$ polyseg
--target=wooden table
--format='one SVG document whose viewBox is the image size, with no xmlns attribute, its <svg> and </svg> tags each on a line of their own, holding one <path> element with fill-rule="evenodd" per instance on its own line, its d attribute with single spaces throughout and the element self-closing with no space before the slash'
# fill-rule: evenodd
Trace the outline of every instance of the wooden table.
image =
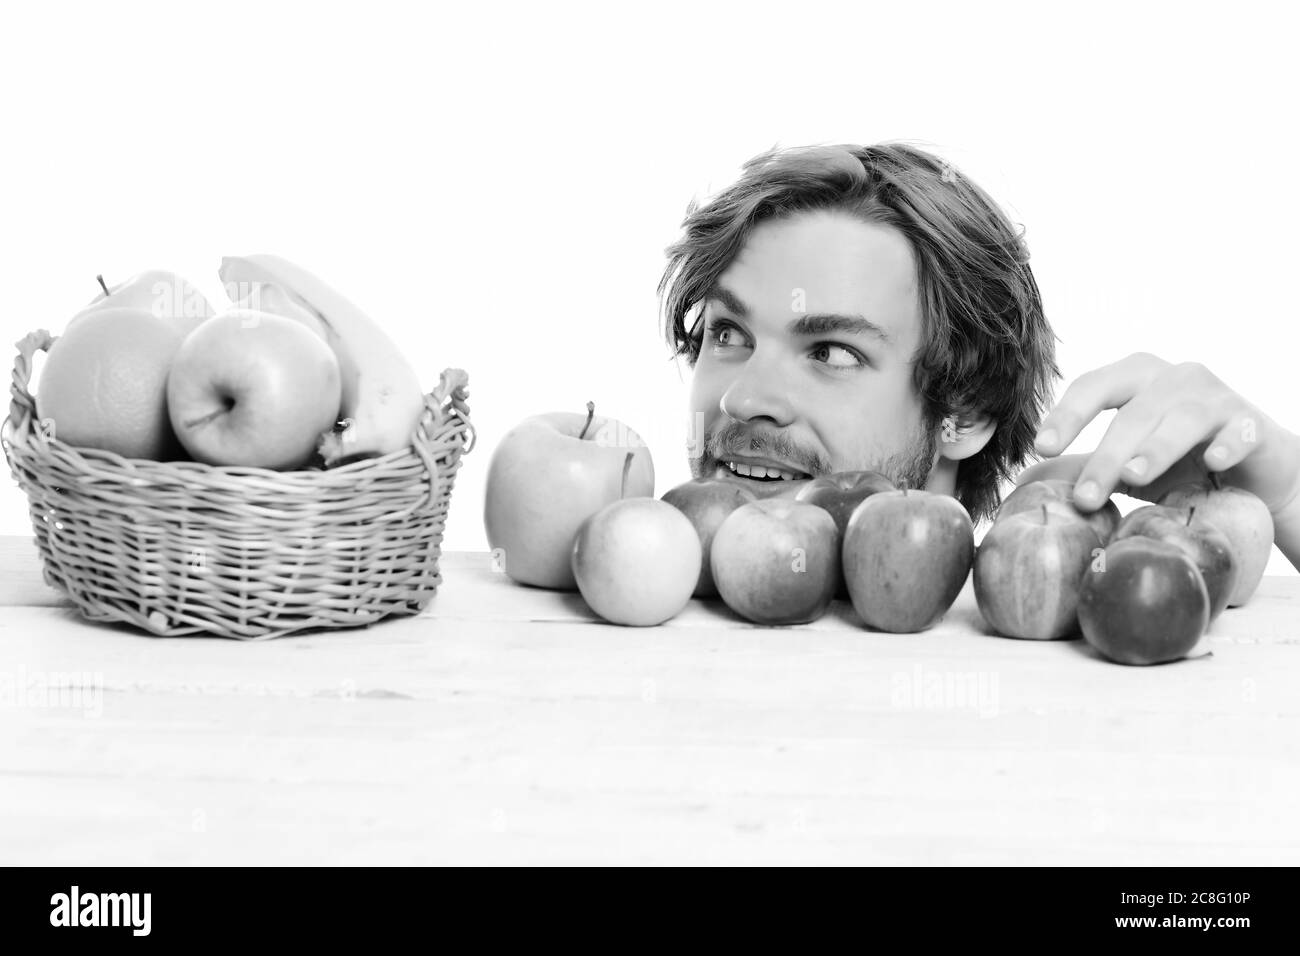
<svg viewBox="0 0 1300 956">
<path fill-rule="evenodd" d="M 1039 643 L 991 637 L 979 616 L 969 584 L 940 626 L 916 636 L 866 631 L 845 603 L 811 626 L 754 628 L 717 603 L 694 602 L 668 625 L 642 630 L 595 621 L 578 595 L 522 588 L 491 569 L 487 554 L 444 554 L 444 583 L 425 614 L 351 631 L 322 632 L 265 642 L 152 637 L 125 627 L 91 624 L 44 583 L 31 538 L 0 538 L 0 862 L 8 864 L 440 864 L 445 863 L 1300 864 L 1300 578 L 1267 578 L 1250 604 L 1216 621 L 1208 655 L 1166 666 L 1135 668 L 1104 663 L 1079 641 Z"/>
</svg>

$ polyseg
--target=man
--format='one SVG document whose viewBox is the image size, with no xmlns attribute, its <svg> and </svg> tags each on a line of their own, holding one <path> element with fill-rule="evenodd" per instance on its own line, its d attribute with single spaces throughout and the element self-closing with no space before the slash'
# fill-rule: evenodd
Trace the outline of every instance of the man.
<svg viewBox="0 0 1300 956">
<path fill-rule="evenodd" d="M 976 521 L 993 517 L 1003 481 L 1074 478 L 1076 506 L 1093 511 L 1114 491 L 1153 501 L 1171 486 L 1218 470 L 1226 483 L 1248 489 L 1267 503 L 1276 524 L 1275 543 L 1300 570 L 1300 437 L 1285 430 L 1198 364 L 1172 365 L 1153 355 L 1138 353 L 1079 377 L 1045 418 L 1046 405 L 1060 370 L 1023 239 L 989 197 L 949 165 L 913 146 L 889 145 L 772 150 L 747 162 L 738 181 L 703 205 L 692 202 L 660 282 L 665 338 L 693 367 L 690 402 L 699 437 L 690 462 L 694 477 L 723 476 L 766 496 L 793 494 L 808 477 L 849 470 L 880 470 L 897 483 L 956 496 Z M 1019 472 L 1033 451 L 1055 457 L 1104 409 L 1119 409 L 1100 446 L 1091 454 L 1056 457 Z"/>
</svg>

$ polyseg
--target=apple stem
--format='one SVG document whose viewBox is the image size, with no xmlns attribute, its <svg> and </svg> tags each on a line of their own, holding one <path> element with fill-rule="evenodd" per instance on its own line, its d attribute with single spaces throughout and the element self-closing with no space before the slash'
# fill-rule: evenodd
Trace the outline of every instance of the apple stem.
<svg viewBox="0 0 1300 956">
<path fill-rule="evenodd" d="M 587 411 L 588 412 L 587 419 L 579 436 L 579 440 L 584 439 L 593 419 L 595 406 L 593 401 L 588 401 L 586 405 Z"/>
<path fill-rule="evenodd" d="M 96 279 L 103 290 L 106 297 L 111 294 L 101 274 L 96 275 Z"/>
<path fill-rule="evenodd" d="M 626 497 L 628 475 L 632 464 L 634 453 L 629 451 L 626 455 L 622 472 L 622 476 L 620 490 L 620 499 Z"/>
<path fill-rule="evenodd" d="M 1045 525 L 1049 524 L 1048 512 L 1047 507 L 1045 501 L 1041 507 L 1042 514 L 1043 520 L 1043 524 Z"/>
<path fill-rule="evenodd" d="M 1196 510 L 1195 506 L 1190 506 L 1187 522 L 1187 527 L 1191 524 Z"/>
<path fill-rule="evenodd" d="M 1216 491 L 1221 490 L 1222 486 L 1220 476 L 1218 472 L 1210 471 L 1209 474 L 1210 481 L 1213 487 Z"/>
<path fill-rule="evenodd" d="M 225 414 L 230 410 L 227 408 L 221 408 L 203 416 L 181 422 L 186 429 L 190 429 L 203 426 Z"/>
</svg>

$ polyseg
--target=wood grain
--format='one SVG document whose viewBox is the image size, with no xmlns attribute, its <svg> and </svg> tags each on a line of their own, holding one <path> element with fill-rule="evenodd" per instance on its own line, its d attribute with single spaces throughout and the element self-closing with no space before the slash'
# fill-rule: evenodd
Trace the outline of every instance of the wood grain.
<svg viewBox="0 0 1300 956">
<path fill-rule="evenodd" d="M 206 638 L 163 639 L 86 621 L 44 583 L 30 538 L 0 538 L 0 861 L 11 864 L 859 863 L 864 864 L 1300 864 L 1300 578 L 1267 577 L 1253 601 L 1217 620 L 1205 656 L 1152 669 L 1103 663 L 1079 641 L 1042 643 L 1001 639 L 986 632 L 969 584 L 940 626 L 917 636 L 867 631 L 846 604 L 811 626 L 753 627 L 714 602 L 697 602 L 661 628 L 622 628 L 597 622 L 578 596 L 518 587 L 491 569 L 487 554 L 444 554 L 444 585 L 425 614 L 357 630 L 320 632 L 257 644 Z"/>
</svg>

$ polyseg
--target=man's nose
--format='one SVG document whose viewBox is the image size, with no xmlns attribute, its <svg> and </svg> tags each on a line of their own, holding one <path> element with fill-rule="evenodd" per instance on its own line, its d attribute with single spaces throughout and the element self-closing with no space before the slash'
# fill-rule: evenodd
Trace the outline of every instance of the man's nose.
<svg viewBox="0 0 1300 956">
<path fill-rule="evenodd" d="M 764 418 L 779 426 L 789 425 L 793 418 L 793 409 L 785 376 L 785 372 L 773 358 L 760 358 L 757 351 L 740 370 L 722 396 L 720 406 L 724 414 L 737 421 L 743 422 Z"/>
</svg>

